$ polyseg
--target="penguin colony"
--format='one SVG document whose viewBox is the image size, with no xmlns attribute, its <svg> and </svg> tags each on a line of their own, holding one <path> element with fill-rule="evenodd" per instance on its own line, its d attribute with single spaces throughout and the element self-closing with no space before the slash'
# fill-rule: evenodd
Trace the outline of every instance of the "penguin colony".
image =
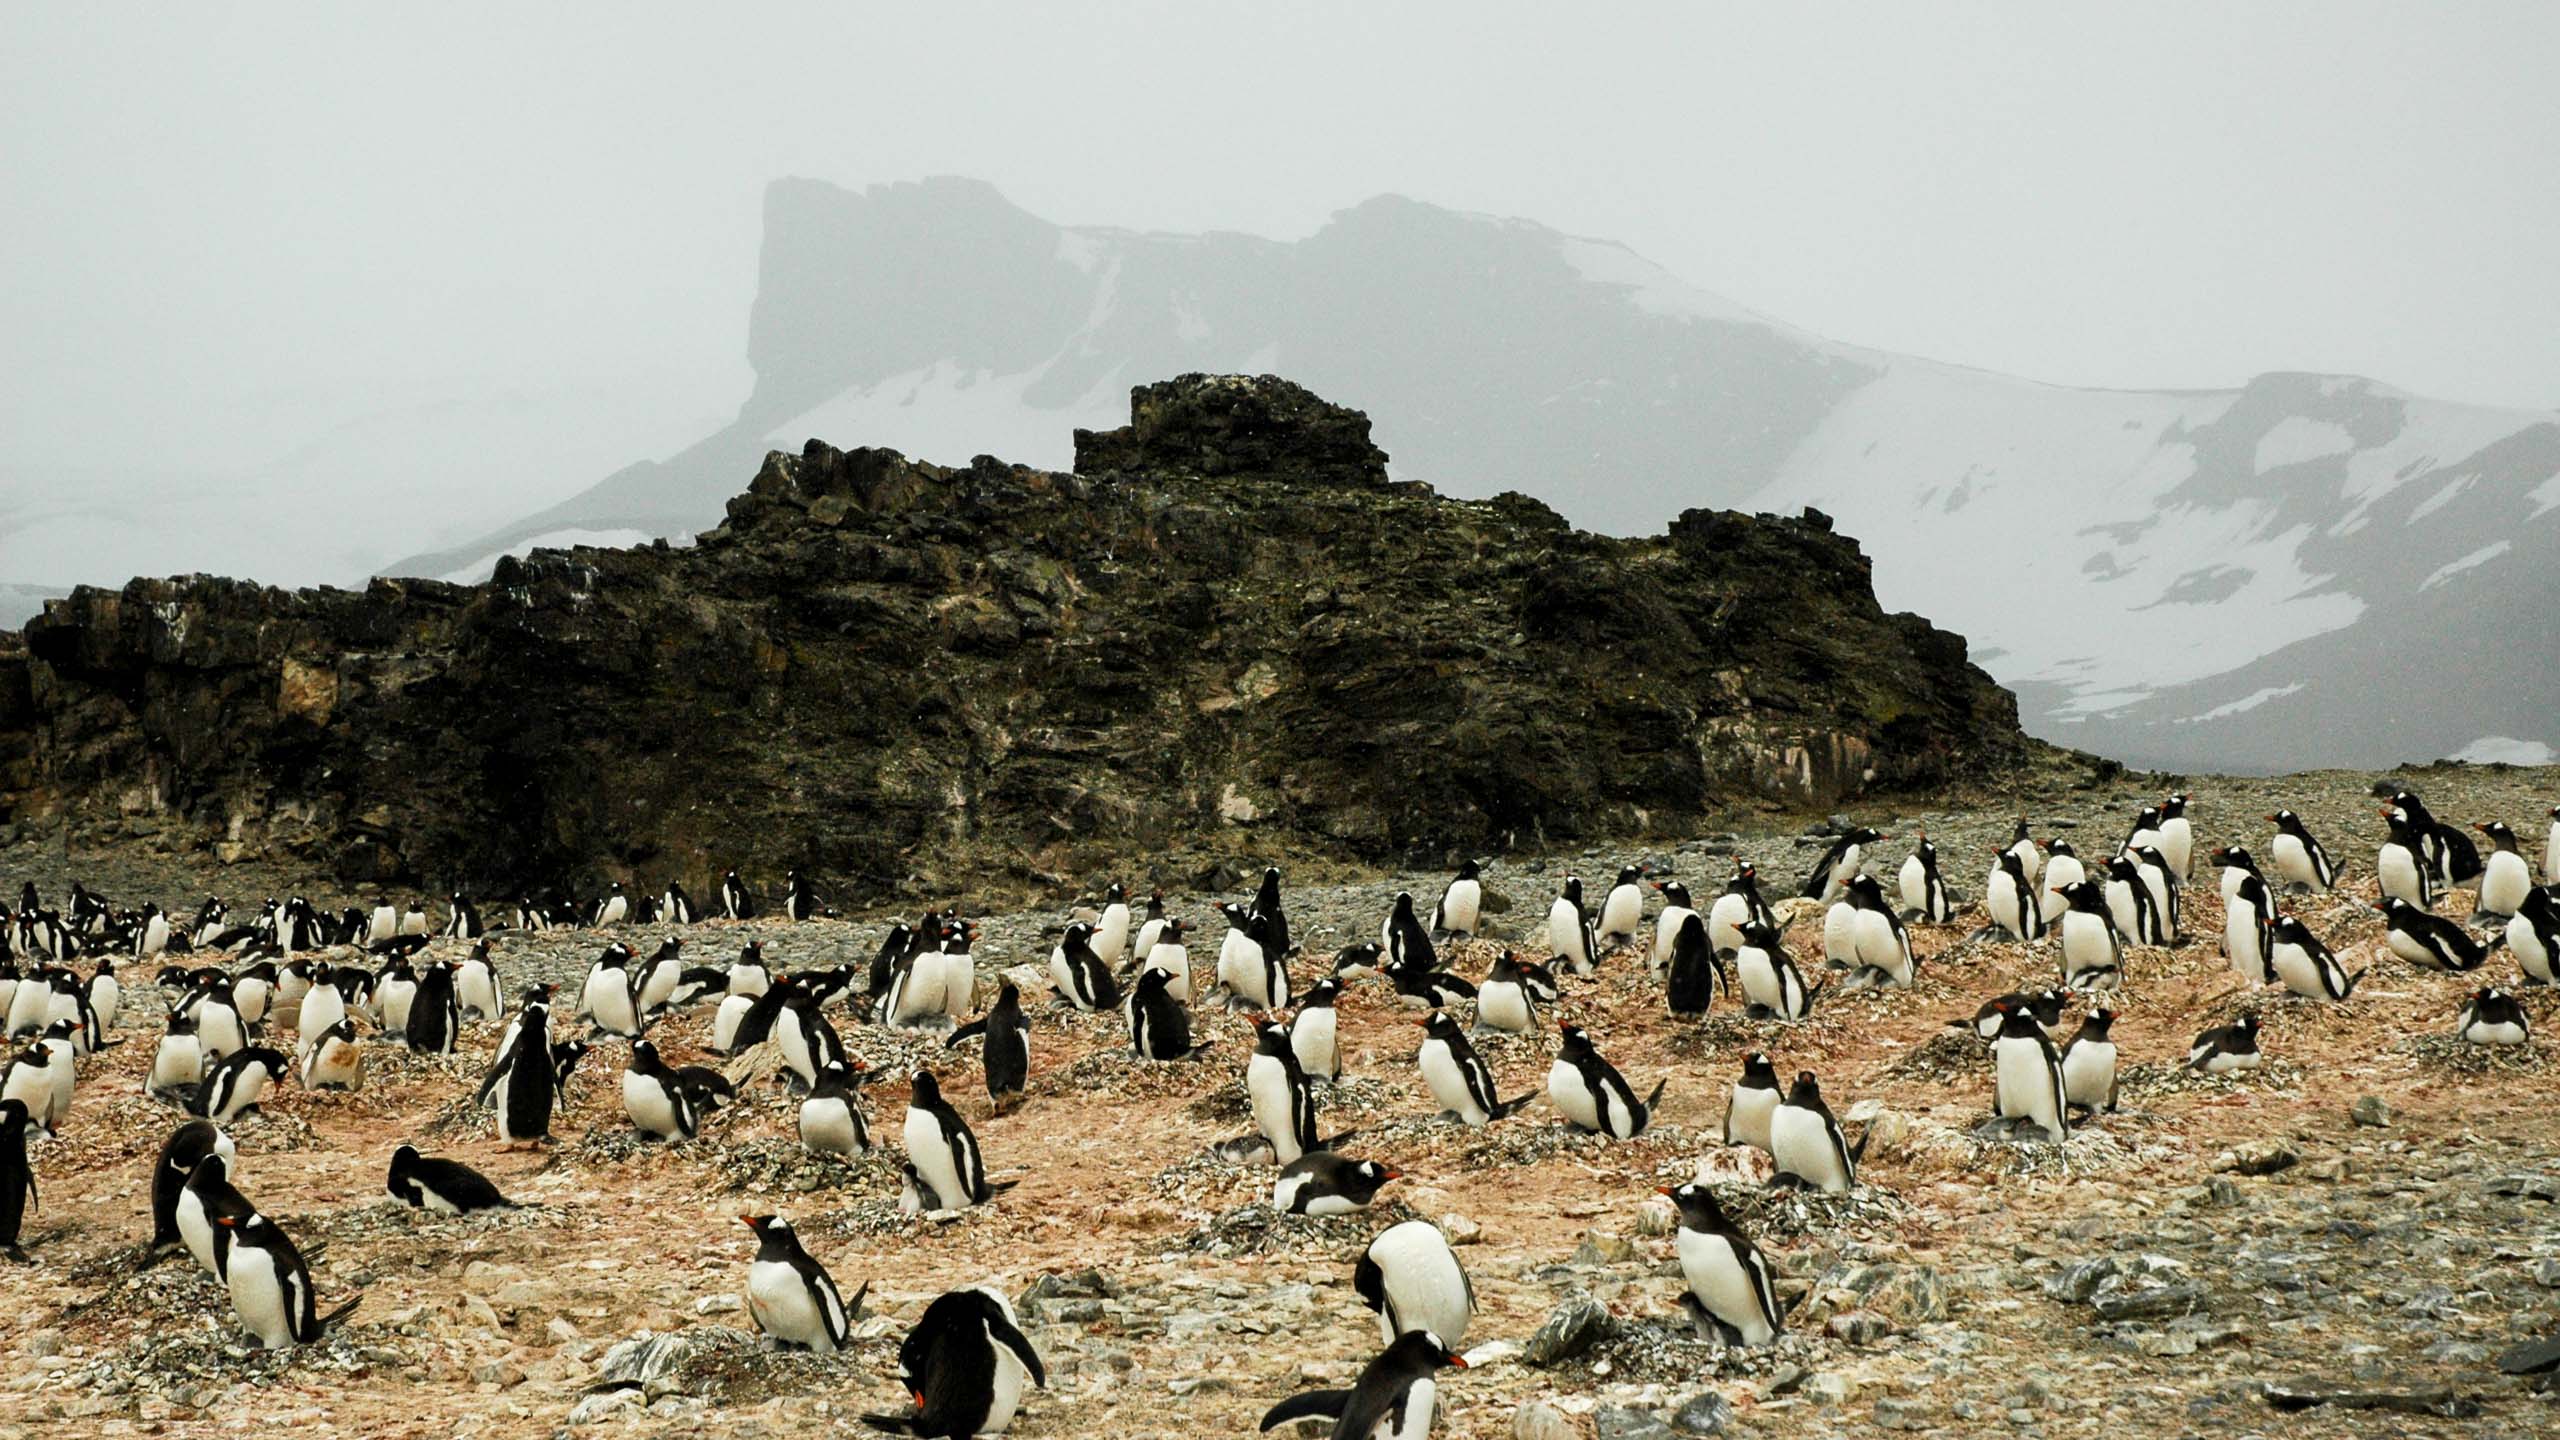
<svg viewBox="0 0 2560 1440">
<path fill-rule="evenodd" d="M 849 1055 L 837 1026 L 919 1030 L 976 1050 L 991 1113 L 1024 1104 L 1042 1010 L 1117 1012 L 1137 1062 L 1238 1066 L 1194 1030 L 1195 1009 L 1218 1004 L 1245 1017 L 1252 1038 L 1239 1075 L 1255 1128 L 1217 1153 L 1271 1167 L 1273 1209 L 1312 1218 L 1360 1213 L 1404 1174 L 1322 1123 L 1322 1091 L 1345 1074 L 1344 989 L 1377 986 L 1418 1030 L 1412 1068 L 1443 1123 L 1490 1127 L 1544 1102 L 1557 1123 L 1618 1142 L 1644 1135 L 1674 1083 L 1723 1093 L 1722 1143 L 1765 1151 L 1776 1184 L 1841 1195 L 1862 1184 L 1862 1156 L 1809 1068 L 1785 1075 L 1773 1053 L 1826 996 L 1911 987 L 1926 960 L 1909 927 L 1949 925 L 1965 910 L 1924 833 L 1895 867 L 1893 900 L 1868 868 L 1890 836 L 1851 826 L 1824 851 L 1798 891 L 1819 912 L 1820 968 L 1794 958 L 1753 863 L 1739 860 L 1704 906 L 1683 880 L 1627 866 L 1604 889 L 1563 875 L 1531 952 L 1503 951 L 1477 979 L 1446 968 L 1452 944 L 1482 933 L 1482 863 L 1467 862 L 1429 909 L 1401 893 L 1370 942 L 1312 961 L 1293 939 L 1276 867 L 1250 898 L 1213 907 L 1225 928 L 1202 990 L 1188 925 L 1155 894 L 1138 913 L 1120 885 L 1067 924 L 1045 964 L 1049 993 L 1028 997 L 1007 977 L 982 1006 L 972 924 L 951 910 L 892 927 L 864 963 L 782 973 L 749 941 L 726 966 L 692 965 L 672 932 L 645 958 L 621 938 L 605 942 L 575 994 L 503 981 L 504 929 L 683 927 L 752 918 L 758 902 L 732 872 L 704 911 L 677 884 L 636 900 L 617 886 L 585 906 L 517 901 L 496 926 L 458 894 L 438 924 L 419 903 L 324 915 L 296 897 L 236 923 L 217 899 L 181 923 L 155 905 L 127 911 L 76 885 L 59 909 L 27 885 L 0 913 L 0 1017 L 10 1049 L 0 1090 L 0 1253 L 21 1264 L 46 1146 L 77 1130 L 82 1067 L 157 999 L 162 1018 L 144 1086 L 174 1111 L 168 1138 L 147 1174 L 149 1257 L 185 1255 L 220 1284 L 241 1334 L 269 1350 L 319 1342 L 363 1297 L 317 1295 L 307 1254 L 255 1200 L 255 1152 L 232 1133 L 283 1085 L 320 1095 L 363 1088 L 367 1045 L 443 1055 L 490 1036 L 477 1102 L 508 1145 L 549 1144 L 568 1077 L 591 1047 L 620 1058 L 620 1120 L 648 1142 L 694 1141 L 739 1094 L 722 1069 L 668 1064 L 650 1033 L 691 1023 L 725 1057 L 770 1049 L 811 1153 L 851 1158 L 896 1141 L 903 1210 L 941 1213 L 1002 1202 L 1026 1157 L 988 1156 L 934 1068 L 877 1076 Z M 2052 984 L 1994 996 L 1950 1023 L 1986 1044 L 1988 1130 L 2020 1144 L 2060 1144 L 2118 1107 L 2116 1001 L 2140 994 L 2145 951 L 2188 945 L 2181 899 L 2201 869 L 2225 901 L 2221 946 L 2236 992 L 2276 991 L 2308 1007 L 2350 1003 L 2370 969 L 2340 958 L 2353 945 L 2480 981 L 2448 1024 L 2464 1044 L 2530 1045 L 2528 1012 L 2498 978 L 2526 991 L 2560 982 L 2560 806 L 2538 867 L 2507 824 L 2478 824 L 2486 850 L 2402 790 L 2383 803 L 2370 907 L 2377 935 L 2321 936 L 2285 902 L 2355 882 L 2292 811 L 2268 815 L 2263 864 L 2244 842 L 2202 847 L 2181 794 L 2140 811 L 2108 854 L 2028 831 L 1987 859 L 1982 928 L 2050 954 Z M 1261 1427 L 1418 1440 L 1477 1313 L 1472 1282 L 1437 1225 L 1414 1219 L 1379 1230 L 1350 1277 L 1377 1324 L 1379 1349 L 1351 1387 L 1280 1397 Z M 864 1417 L 874 1429 L 920 1435 L 1001 1434 L 1047 1374 L 1002 1292 L 965 1284 L 928 1304 L 897 1351 L 910 1410 Z M 1574 1016 L 1576 984 L 1610 964 L 1649 968 L 1673 1017 L 1735 1011 L 1766 1030 L 1728 1085 L 1697 1075 L 1630 1080 Z M 1765 1346 L 1788 1327 L 1769 1261 L 1708 1184 L 1658 1187 L 1676 1210 L 1677 1304 L 1704 1338 Z M 742 1215 L 757 1247 L 739 1282 L 747 1315 L 772 1348 L 830 1353 L 846 1347 L 870 1286 L 846 1294 L 785 1215 Z M 414 1210 L 455 1218 L 518 1208 L 488 1177 L 403 1137 L 384 1156 L 385 1191 Z M 2253 1008 L 2197 1035 L 2176 1060 L 2206 1074 L 2261 1065 L 2262 1019 Z M 1469 1036 L 1551 1033 L 1556 1045 L 1543 1087 L 1498 1077 Z M 776 907 L 795 922 L 826 915 L 811 885 L 791 875 Z M 901 1121 L 875 1130 L 874 1081 L 904 1090 Z M 2457 887 L 2473 892 L 2467 914 L 2439 913 Z M 129 994 L 125 977 L 148 966 L 153 983 Z"/>
</svg>

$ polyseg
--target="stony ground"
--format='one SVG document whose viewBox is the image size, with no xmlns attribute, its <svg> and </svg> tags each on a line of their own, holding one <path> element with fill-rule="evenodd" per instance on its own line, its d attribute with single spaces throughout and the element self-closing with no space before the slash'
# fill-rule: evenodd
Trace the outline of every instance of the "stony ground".
<svg viewBox="0 0 2560 1440">
<path fill-rule="evenodd" d="M 990 1116 L 971 1056 L 936 1055 L 1010 1194 L 953 1220 L 898 1215 L 893 1154 L 846 1166 L 810 1160 L 792 1140 L 793 1102 L 769 1084 L 678 1147 L 638 1145 L 615 1095 L 618 1045 L 591 1054 L 548 1152 L 506 1151 L 465 1103 L 494 1038 L 478 1026 L 450 1061 L 369 1045 L 367 1087 L 351 1096 L 284 1091 L 236 1127 L 246 1193 L 311 1248 L 323 1306 L 361 1290 L 364 1304 L 328 1341 L 278 1358 L 245 1347 L 219 1292 L 182 1258 L 137 1273 L 149 1161 L 177 1116 L 140 1093 L 160 1003 L 139 986 L 114 1048 L 87 1064 L 62 1138 L 35 1146 L 44 1204 L 27 1227 L 33 1266 L 0 1268 L 0 1435 L 276 1432 L 400 1435 L 833 1433 L 900 1400 L 892 1356 L 906 1324 L 943 1288 L 988 1281 L 1017 1294 L 1051 1374 L 1015 1434 L 1247 1434 L 1267 1405 L 1304 1386 L 1347 1383 L 1378 1341 L 1348 1282 L 1357 1249 L 1385 1223 L 1419 1214 L 1447 1228 L 1481 1298 L 1465 1344 L 1481 1363 L 1443 1383 L 1443 1435 L 1821 1435 L 1987 1428 L 2027 1436 L 2141 1433 L 2528 1435 L 2560 1424 L 2554 1399 L 2496 1363 L 2512 1346 L 2560 1333 L 2560 1136 L 2550 1044 L 2492 1059 L 2448 1040 L 2464 980 L 2420 973 L 2382 952 L 2377 924 L 2345 896 L 2297 906 L 2368 981 L 2342 1007 L 2239 994 L 2218 956 L 2219 908 L 2209 882 L 2191 893 L 2186 947 L 2136 955 L 2117 1033 L 2129 1066 L 2123 1107 L 2054 1148 L 1975 1140 L 1990 1103 L 1986 1058 L 1943 1025 L 1995 992 L 2050 979 L 2050 951 L 1967 939 L 1980 919 L 1918 930 L 1922 981 L 1910 992 L 1829 997 L 1805 1025 L 1670 1021 L 1640 963 L 1622 955 L 1563 1004 L 1640 1087 L 1671 1077 L 1657 1128 L 1633 1144 L 1567 1135 L 1543 1104 L 1481 1132 L 1437 1123 L 1411 1060 L 1419 1031 L 1374 981 L 1343 1001 L 1347 1079 L 1323 1117 L 1406 1174 L 1368 1215 L 1310 1223 L 1268 1211 L 1269 1173 L 1217 1162 L 1206 1147 L 1242 1130 L 1243 1021 L 1203 1015 L 1215 1051 L 1190 1065 L 1131 1062 L 1116 1018 L 1040 1016 L 1027 1103 Z M 1658 1183 L 1713 1179 L 1781 1271 L 1790 1333 L 1762 1352 L 1717 1352 L 1688 1336 Z M 1861 1191 L 1841 1201 L 1763 1191 L 1764 1159 L 1717 1145 L 1726 1085 L 1751 1047 L 1812 1070 L 1869 1150 Z M 738 1214 L 781 1209 L 846 1289 L 872 1286 L 857 1345 L 832 1359 L 761 1352 L 737 1299 L 753 1243 Z M 1742 852 L 1784 893 L 1820 845 L 1802 817 L 1736 816 L 1730 833 L 1494 865 L 1497 936 L 1530 934 L 1558 877 L 1648 856 L 1709 894 Z M 2300 810 L 2367 891 L 2379 827 L 2365 774 L 2193 782 L 2199 837 L 2261 844 L 2277 804 Z M 1902 838 L 1924 824 L 1969 895 L 2016 813 L 2103 850 L 2150 790 L 2125 781 L 1926 814 L 1856 814 Z M 306 877 L 203 868 L 149 853 L 57 855 L 29 845 L 0 855 L 0 881 L 62 889 L 75 875 L 121 901 L 254 897 Z M 388 1152 L 404 1139 L 479 1166 L 528 1208 L 471 1221 L 414 1216 L 382 1192 Z M 1294 877 L 1291 915 L 1312 957 L 1367 936 L 1399 887 L 1430 903 L 1442 875 Z M 2560 773 L 2451 769 L 2405 777 L 2448 820 L 2506 818 L 2539 842 Z M 695 959 L 723 961 L 752 935 L 785 967 L 868 957 L 888 918 L 701 926 L 684 933 Z M 2191 1035 L 2257 1005 L 2270 1065 L 2249 1078 L 2200 1080 L 2176 1068 Z M 508 982 L 574 979 L 602 939 L 575 931 L 500 939 Z M 1043 957 L 1065 907 L 984 918 L 984 975 Z M 840 1023 L 855 1051 L 899 1077 L 939 1042 Z M 1509 1093 L 1541 1086 L 1550 1039 L 1485 1041 Z M 666 1027 L 672 1059 L 696 1059 L 708 1007 Z M 1176 912 L 1213 922 L 1224 886 L 1172 891 Z M 2560 1037 L 2560 1003 L 2530 999 L 2541 1032 Z M 874 1125 L 894 1143 L 899 1100 L 888 1094 Z M 1480 974 L 1492 944 L 1465 947 L 1459 968 Z M 1818 964 L 1817 919 L 1790 936 Z"/>
</svg>

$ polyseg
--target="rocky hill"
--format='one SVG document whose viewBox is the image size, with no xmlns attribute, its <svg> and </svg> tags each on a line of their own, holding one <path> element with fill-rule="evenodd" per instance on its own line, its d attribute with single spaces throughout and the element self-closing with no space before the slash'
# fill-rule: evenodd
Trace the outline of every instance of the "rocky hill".
<svg viewBox="0 0 2560 1440">
<path fill-rule="evenodd" d="M 849 899 L 920 879 L 948 890 L 1036 886 L 1180 833 L 1227 837 L 1236 853 L 1381 857 L 1677 829 L 1741 798 L 1812 804 L 2009 772 L 2048 753 L 2019 733 L 2014 699 L 1967 661 L 1964 640 L 1876 604 L 1866 557 L 1824 519 L 1691 511 L 1647 540 L 1589 535 L 1524 495 L 1460 502 L 1390 478 L 1365 418 L 1280 379 L 1194 376 L 1138 389 L 1127 429 L 1078 433 L 1073 473 L 979 460 L 951 469 L 876 449 L 776 452 L 696 546 L 548 551 L 502 562 L 486 585 L 379 579 L 364 591 L 281 591 L 206 577 L 139 581 L 54 602 L 0 658 L 0 823 L 21 835 L 138 836 L 371 880 L 514 888 L 800 866 Z"/>
</svg>

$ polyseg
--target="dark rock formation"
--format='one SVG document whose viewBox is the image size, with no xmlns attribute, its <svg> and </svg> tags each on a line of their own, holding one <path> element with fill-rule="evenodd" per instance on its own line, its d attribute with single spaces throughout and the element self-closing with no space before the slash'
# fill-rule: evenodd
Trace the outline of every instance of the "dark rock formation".
<svg viewBox="0 0 2560 1440">
<path fill-rule="evenodd" d="M 1190 377 L 1138 390 L 1128 429 L 1079 436 L 1079 474 L 978 461 L 947 469 L 877 449 L 778 451 L 696 547 L 534 552 L 476 588 L 422 580 L 293 593 L 203 577 L 143 581 L 56 601 L 0 659 L 0 826 L 69 835 L 129 833 L 325 867 L 344 877 L 466 885 L 493 895 L 523 884 L 802 867 L 853 899 L 910 884 L 999 888 L 1158 854 L 1169 835 L 1223 835 L 1239 853 L 1389 855 L 1697 827 L 1721 804 L 1758 797 L 1825 805 L 1866 789 L 1941 786 L 2028 756 L 2012 698 L 1966 661 L 1964 641 L 1874 603 L 1866 558 L 1821 520 L 1691 511 L 1652 540 L 1579 533 L 1531 498 L 1462 502 L 1387 483 L 1365 419 L 1277 378 Z"/>
</svg>

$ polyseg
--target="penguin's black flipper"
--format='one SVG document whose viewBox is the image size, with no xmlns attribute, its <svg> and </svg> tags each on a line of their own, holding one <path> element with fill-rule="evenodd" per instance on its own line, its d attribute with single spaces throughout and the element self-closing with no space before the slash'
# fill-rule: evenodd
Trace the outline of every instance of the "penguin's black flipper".
<svg viewBox="0 0 2560 1440">
<path fill-rule="evenodd" d="M 871 1283 L 867 1278 L 844 1304 L 848 1326 L 854 1321 L 863 1318 L 863 1306 Z"/>
<path fill-rule="evenodd" d="M 1665 1075 L 1656 1085 L 1644 1102 L 1644 1108 L 1650 1114 L 1658 1105 L 1660 1099 L 1667 1087 L 1669 1077 Z"/>
<path fill-rule="evenodd" d="M 323 1334 L 340 1323 L 359 1306 L 363 1297 L 360 1293 L 332 1312 L 317 1318 L 314 1335 Z"/>
<path fill-rule="evenodd" d="M 872 1428 L 886 1433 L 908 1435 L 920 1434 L 921 1416 L 895 1416 L 876 1414 L 864 1414 L 861 1418 L 864 1423 Z"/>
<path fill-rule="evenodd" d="M 1272 1407 L 1260 1421 L 1259 1430 L 1267 1432 L 1281 1425 L 1309 1419 L 1338 1420 L 1352 1398 L 1350 1390 L 1315 1390 L 1296 1395 Z"/>
<path fill-rule="evenodd" d="M 982 1017 L 958 1026 L 946 1041 L 946 1049 L 955 1048 L 967 1040 L 983 1036 L 987 1025 L 986 1019 Z"/>
<path fill-rule="evenodd" d="M 1518 1112 L 1541 1096 L 1544 1091 L 1531 1091 L 1513 1099 L 1499 1102 L 1492 1108 L 1489 1119 L 1501 1119 Z"/>
<path fill-rule="evenodd" d="M 2348 978 L 2347 983 L 2341 991 L 2339 997 L 2342 1001 L 2351 997 L 2358 983 L 2370 972 L 2366 969 L 2358 971 Z"/>
</svg>

